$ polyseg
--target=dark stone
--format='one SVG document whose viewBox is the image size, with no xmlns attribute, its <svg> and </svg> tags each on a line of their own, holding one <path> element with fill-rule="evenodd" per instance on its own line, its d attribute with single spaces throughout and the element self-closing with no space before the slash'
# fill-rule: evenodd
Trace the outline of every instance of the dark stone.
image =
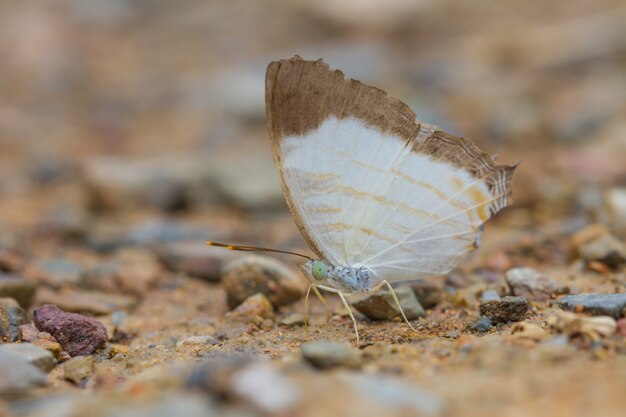
<svg viewBox="0 0 626 417">
<path fill-rule="evenodd" d="M 480 333 L 485 333 L 489 331 L 492 327 L 492 323 L 490 319 L 486 316 L 482 316 L 480 319 L 474 322 L 469 324 L 467 328 L 471 331 L 473 332 Z"/>
<path fill-rule="evenodd" d="M 38 329 L 50 333 L 58 341 L 66 352 L 71 356 L 89 355 L 105 345 L 107 338 L 107 333 L 105 327 L 98 321 L 92 318 L 80 314 L 64 312 L 54 305 L 44 305 L 34 310 L 34 315 L 35 323 Z"/>
<path fill-rule="evenodd" d="M 20 326 L 26 324 L 28 320 L 25 312 L 14 299 L 8 298 L 0 298 L 0 338 L 12 342 L 18 341 L 20 337 Z"/>
<path fill-rule="evenodd" d="M 579 312 L 585 312 L 594 315 L 607 315 L 618 319 L 626 315 L 626 293 L 614 293 L 612 294 L 579 294 L 566 296 L 560 299 L 557 303 L 559 307 L 565 310 L 569 310 Z"/>
<path fill-rule="evenodd" d="M 492 300 L 480 304 L 480 314 L 487 317 L 494 323 L 502 323 L 512 321 L 519 321 L 524 319 L 527 313 L 529 307 L 528 302 L 525 297 L 509 296 L 505 296 L 500 299 Z"/>
<path fill-rule="evenodd" d="M 0 273 L 0 298 L 13 298 L 19 303 L 21 307 L 26 308 L 30 306 L 37 286 L 32 282 L 26 280 L 20 276 Z"/>
</svg>

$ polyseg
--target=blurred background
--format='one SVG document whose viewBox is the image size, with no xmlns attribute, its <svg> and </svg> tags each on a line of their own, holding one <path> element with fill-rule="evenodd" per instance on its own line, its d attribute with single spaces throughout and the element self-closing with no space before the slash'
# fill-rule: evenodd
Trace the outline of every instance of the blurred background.
<svg viewBox="0 0 626 417">
<path fill-rule="evenodd" d="M 622 0 L 487 1 L 431 0 L 280 0 L 262 1 L 222 0 L 0 0 L 0 326 L 29 322 L 32 309 L 51 302 L 65 311 L 97 316 L 109 333 L 105 349 L 95 355 L 71 358 L 54 342 L 38 340 L 63 363 L 47 373 L 48 390 L 32 395 L 47 375 L 23 385 L 28 369 L 0 354 L 0 415 L 5 415 L 3 394 L 14 388 L 31 396 L 32 401 L 13 401 L 9 408 L 19 416 L 105 415 L 122 402 L 128 415 L 206 415 L 207 400 L 250 404 L 251 415 L 287 415 L 296 400 L 301 415 L 318 416 L 329 410 L 347 415 L 493 415 L 624 415 L 626 320 L 612 321 L 614 338 L 578 338 L 580 331 L 547 330 L 555 293 L 624 292 L 626 217 L 626 3 Z M 482 248 L 450 275 L 415 284 L 414 294 L 432 296 L 415 335 L 402 323 L 359 319 L 363 352 L 362 373 L 319 372 L 302 364 L 300 345 L 311 340 L 349 341 L 355 335 L 338 299 L 329 300 L 333 314 L 327 324 L 321 304 L 312 302 L 316 326 L 302 327 L 302 276 L 269 259 L 223 272 L 237 254 L 204 245 L 205 239 L 308 251 L 286 208 L 274 166 L 265 123 L 264 80 L 267 63 L 296 54 L 308 59 L 321 58 L 350 77 L 385 90 L 410 105 L 420 120 L 473 140 L 502 163 L 521 163 L 514 177 L 514 205 L 488 223 Z M 532 267 L 549 276 L 550 301 L 531 303 L 531 311 L 519 338 L 505 324 L 474 331 L 480 296 L 512 293 L 503 276 L 514 266 Z M 242 365 L 227 354 L 274 358 L 237 373 Z M 190 379 L 166 366 L 189 360 L 193 370 Z M 2 310 L 7 296 L 18 298 L 23 309 Z M 182 395 L 191 384 L 205 394 L 193 401 Z M 351 351 L 338 350 L 340 367 L 350 368 Z M 38 341 L 18 328 L 10 341 Z M 87 372 L 65 365 L 93 359 Z M 258 298 L 255 285 L 282 296 Z M 430 390 L 414 389 L 407 378 Z M 3 320 L 6 312 L 22 321 Z M 74 395 L 84 388 L 94 396 Z M 199 366 L 200 358 L 217 359 Z"/>
<path fill-rule="evenodd" d="M 264 73 L 268 62 L 298 54 L 308 59 L 321 58 L 350 77 L 381 88 L 411 105 L 420 120 L 436 124 L 452 133 L 469 137 L 504 163 L 523 161 L 515 177 L 516 225 L 528 225 L 566 215 L 582 221 L 611 215 L 611 204 L 623 206 L 626 169 L 626 6 L 620 0 L 528 2 L 388 1 L 247 1 L 81 0 L 27 1 L 0 1 L 0 229 L 45 224 L 45 229 L 66 228 L 81 235 L 88 229 L 91 240 L 103 239 L 95 227 L 110 216 L 116 220 L 105 227 L 108 231 L 132 218 L 197 217 L 215 234 L 221 229 L 243 229 L 243 238 L 266 237 L 275 217 L 286 213 L 275 174 L 265 126 Z M 270 238 L 284 244 L 273 229 Z M 268 221 L 254 223 L 259 216 Z"/>
</svg>

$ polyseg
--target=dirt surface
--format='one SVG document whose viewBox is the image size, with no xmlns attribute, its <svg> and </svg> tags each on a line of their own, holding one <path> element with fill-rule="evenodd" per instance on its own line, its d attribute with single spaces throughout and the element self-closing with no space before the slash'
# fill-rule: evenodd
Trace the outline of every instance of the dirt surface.
<svg viewBox="0 0 626 417">
<path fill-rule="evenodd" d="M 0 2 L 0 250 L 0 415 L 15 416 L 393 415 L 470 416 L 499 415 L 622 416 L 626 405 L 626 31 L 626 9 L 621 1 L 571 2 L 400 2 L 248 2 L 66 0 L 54 2 Z M 487 223 L 481 246 L 448 275 L 405 284 L 417 297 L 403 296 L 416 312 L 413 331 L 401 319 L 371 320 L 365 311 L 356 313 L 361 342 L 357 347 L 352 324 L 339 299 L 328 294 L 329 313 L 315 297 L 309 298 L 309 326 L 303 324 L 305 280 L 296 267 L 300 259 L 284 255 L 241 262 L 245 255 L 203 245 L 206 239 L 310 253 L 289 215 L 276 177 L 265 125 L 264 72 L 268 62 L 297 54 L 309 59 L 321 58 L 348 76 L 383 89 L 409 104 L 421 120 L 470 138 L 504 164 L 520 163 L 512 183 L 515 203 Z M 34 319 L 46 312 L 46 329 Z M 377 309 L 393 316 L 393 305 Z"/>
</svg>

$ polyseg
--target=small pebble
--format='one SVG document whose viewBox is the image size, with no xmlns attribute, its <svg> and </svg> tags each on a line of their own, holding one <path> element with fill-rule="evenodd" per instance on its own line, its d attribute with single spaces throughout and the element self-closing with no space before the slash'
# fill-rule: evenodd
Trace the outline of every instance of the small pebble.
<svg viewBox="0 0 626 417">
<path fill-rule="evenodd" d="M 54 356 L 57 361 L 61 361 L 63 351 L 61 346 L 51 334 L 40 331 L 31 323 L 20 326 L 21 340 L 24 342 L 30 343 L 48 351 Z"/>
<path fill-rule="evenodd" d="M 31 304 L 37 286 L 32 282 L 25 280 L 22 276 L 5 274 L 0 273 L 0 298 L 13 298 L 24 308 L 28 308 Z"/>
<path fill-rule="evenodd" d="M 547 322 L 552 328 L 570 337 L 580 336 L 588 338 L 592 341 L 596 341 L 601 337 L 605 337 L 613 335 L 617 329 L 617 322 L 613 317 L 607 316 L 597 316 L 591 317 L 566 311 L 555 310 L 553 314 L 548 317 Z"/>
<path fill-rule="evenodd" d="M 526 316 L 529 307 L 528 302 L 525 297 L 511 296 L 506 296 L 499 299 L 485 302 L 480 304 L 480 314 L 489 318 L 494 323 L 503 323 L 511 321 L 512 322 L 523 320 Z"/>
<path fill-rule="evenodd" d="M 248 298 L 227 315 L 227 317 L 245 321 L 260 325 L 267 320 L 273 323 L 275 318 L 272 304 L 264 294 L 258 293 Z"/>
<path fill-rule="evenodd" d="M 360 354 L 350 344 L 330 341 L 318 341 L 306 343 L 301 346 L 301 351 L 305 359 L 314 366 L 320 369 L 328 369 L 340 366 L 354 368 L 360 364 Z"/>
<path fill-rule="evenodd" d="M 489 331 L 492 327 L 492 322 L 488 317 L 484 316 L 483 315 L 480 319 L 468 325 L 468 329 L 473 332 L 480 333 L 485 333 Z"/>
<path fill-rule="evenodd" d="M 621 335 L 626 337 L 626 318 L 622 318 L 617 321 L 617 329 L 618 331 Z"/>
<path fill-rule="evenodd" d="M 588 313 L 594 315 L 606 315 L 611 316 L 616 319 L 623 317 L 626 313 L 626 293 L 614 293 L 612 294 L 579 294 L 566 296 L 560 299 L 557 303 L 559 307 L 565 310 Z"/>
<path fill-rule="evenodd" d="M 273 305 L 277 307 L 288 304 L 301 298 L 304 294 L 304 278 L 281 262 L 272 258 L 255 255 L 251 255 L 238 258 L 228 263 L 223 269 L 221 275 L 223 286 L 227 293 L 229 306 L 233 308 L 250 296 L 259 293 L 264 294 Z"/>
<path fill-rule="evenodd" d="M 10 342 L 18 341 L 20 337 L 20 326 L 26 324 L 28 321 L 26 313 L 14 299 L 10 298 L 0 298 L 0 339 L 4 339 Z"/>
<path fill-rule="evenodd" d="M 613 236 L 606 234 L 588 242 L 579 247 L 579 253 L 582 259 L 588 262 L 598 261 L 605 264 L 611 268 L 616 269 L 626 262 L 626 244 Z"/>
<path fill-rule="evenodd" d="M 93 356 L 77 356 L 67 361 L 61 365 L 64 372 L 64 378 L 76 384 L 80 384 L 85 379 L 93 375 L 95 370 Z"/>
<path fill-rule="evenodd" d="M 389 320 L 402 316 L 391 294 L 387 291 L 379 291 L 375 292 L 360 294 L 351 298 L 351 304 L 360 312 L 372 320 Z M 394 289 L 401 306 L 408 320 L 416 320 L 427 315 L 419 302 L 412 289 L 408 287 L 402 287 Z"/>
<path fill-rule="evenodd" d="M 291 313 L 282 319 L 280 323 L 283 325 L 288 326 L 303 326 L 304 324 L 304 315 L 301 313 Z"/>
<path fill-rule="evenodd" d="M 539 272 L 531 268 L 522 267 L 508 270 L 505 275 L 506 280 L 512 291 L 515 296 L 522 296 L 533 301 L 544 301 L 548 300 L 554 296 L 569 293 L 569 288 L 558 281 L 543 275 Z"/>
<path fill-rule="evenodd" d="M 213 337 L 209 335 L 198 335 L 196 336 L 191 336 L 184 339 L 178 342 L 176 346 L 195 345 L 215 345 L 220 343 Z"/>
<path fill-rule="evenodd" d="M 626 187 L 616 187 L 607 191 L 605 195 L 605 204 L 606 204 L 608 213 L 611 219 L 611 224 L 616 226 L 616 228 L 622 232 L 622 235 L 626 235 Z"/>
<path fill-rule="evenodd" d="M 549 336 L 548 332 L 540 326 L 534 323 L 528 322 L 519 322 L 514 325 L 511 329 L 511 334 L 514 338 L 519 339 L 524 339 L 536 341 L 540 341 L 543 340 Z"/>
<path fill-rule="evenodd" d="M 4 352 L 10 352 L 21 356 L 27 360 L 32 365 L 45 372 L 49 372 L 51 370 L 57 365 L 57 361 L 53 355 L 48 351 L 31 343 L 16 343 L 14 344 L 8 344 L 0 345 L 0 356 Z"/>
<path fill-rule="evenodd" d="M 84 355 L 88 355 L 103 347 L 107 340 L 107 335 L 105 327 L 98 321 L 94 319 L 80 314 L 64 312 L 56 306 L 52 305 L 43 305 L 34 310 L 34 315 L 35 323 L 38 329 L 50 333 L 58 341 L 66 352 L 72 357 Z"/>
</svg>

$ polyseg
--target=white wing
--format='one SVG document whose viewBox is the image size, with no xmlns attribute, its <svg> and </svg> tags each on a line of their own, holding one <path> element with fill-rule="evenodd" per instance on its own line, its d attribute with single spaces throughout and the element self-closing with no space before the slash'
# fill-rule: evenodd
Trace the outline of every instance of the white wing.
<svg viewBox="0 0 626 417">
<path fill-rule="evenodd" d="M 427 129 L 413 142 L 404 142 L 399 138 L 384 134 L 373 127 L 367 127 L 360 120 L 351 118 L 340 120 L 332 117 L 304 136 L 288 136 L 281 143 L 283 158 L 283 175 L 304 223 L 326 258 L 337 265 L 364 266 L 370 269 L 378 279 L 398 280 L 449 272 L 463 255 L 474 248 L 481 224 L 507 203 L 509 171 L 498 172 L 497 186 L 490 188 L 486 179 L 495 173 L 491 171 L 478 178 L 465 167 L 437 160 L 417 151 L 433 132 Z"/>
</svg>

